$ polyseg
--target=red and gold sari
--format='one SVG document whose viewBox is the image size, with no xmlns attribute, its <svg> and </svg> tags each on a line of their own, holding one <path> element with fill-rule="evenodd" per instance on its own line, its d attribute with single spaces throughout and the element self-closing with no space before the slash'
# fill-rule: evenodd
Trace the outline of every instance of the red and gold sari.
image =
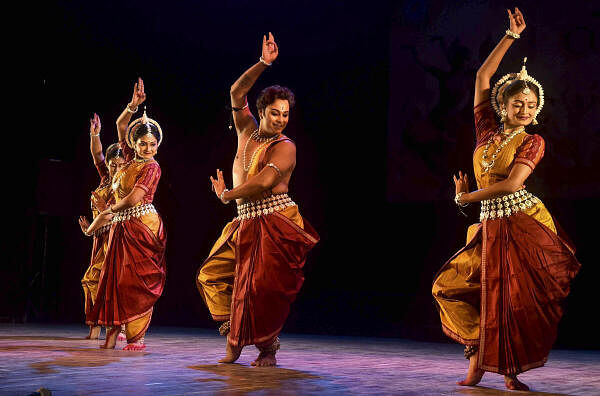
<svg viewBox="0 0 600 396">
<path fill-rule="evenodd" d="M 197 287 L 215 321 L 231 321 L 228 342 L 234 346 L 240 346 L 262 344 L 274 339 L 280 332 L 289 313 L 291 303 L 294 301 L 304 281 L 303 268 L 307 254 L 319 240 L 318 234 L 300 214 L 297 205 L 291 201 L 274 209 L 250 218 L 239 216 L 227 225 L 206 259 L 197 272 Z M 265 159 L 268 152 L 273 146 L 288 139 L 283 136 L 262 149 L 250 167 L 247 179 L 254 177 L 266 166 Z M 265 200 L 277 197 L 266 195 Z"/>
<path fill-rule="evenodd" d="M 451 338 L 465 345 L 478 345 L 478 364 L 481 369 L 506 375 L 514 375 L 544 364 L 556 338 L 558 323 L 563 313 L 562 303 L 569 293 L 571 281 L 579 271 L 580 265 L 575 257 L 575 249 L 540 200 L 534 197 L 515 212 L 498 212 L 469 227 L 467 234 L 467 244 L 442 267 L 436 276 L 432 291 L 440 314 L 443 332 Z M 500 151 L 493 167 L 486 173 L 481 163 L 484 146 L 497 132 L 499 126 L 490 102 L 486 101 L 474 108 L 477 140 L 473 161 L 478 188 L 484 188 L 507 178 L 513 165 L 519 163 L 535 168 L 544 154 L 544 140 L 538 135 L 518 134 Z M 493 153 L 499 142 L 492 142 L 488 152 Z"/>
<path fill-rule="evenodd" d="M 105 262 L 100 277 L 97 297 L 93 309 L 87 317 L 88 323 L 115 326 L 125 324 L 128 344 L 142 340 L 151 320 L 154 304 L 161 295 L 165 284 L 166 268 L 164 255 L 166 240 L 166 234 L 162 220 L 151 204 L 161 173 L 159 164 L 155 160 L 139 161 L 133 158 L 133 150 L 123 142 L 119 142 L 127 163 L 118 171 L 113 180 L 113 194 L 116 204 L 125 197 L 136 187 L 143 189 L 146 193 L 143 199 L 133 207 L 116 213 L 109 231 Z"/>
</svg>

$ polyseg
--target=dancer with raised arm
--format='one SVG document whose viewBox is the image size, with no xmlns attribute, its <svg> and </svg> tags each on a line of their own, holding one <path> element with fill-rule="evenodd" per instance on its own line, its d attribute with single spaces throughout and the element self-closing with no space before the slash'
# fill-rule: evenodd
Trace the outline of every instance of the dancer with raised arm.
<svg viewBox="0 0 600 396">
<path fill-rule="evenodd" d="M 114 348 L 120 325 L 125 324 L 127 345 L 124 350 L 145 350 L 144 335 L 150 323 L 154 304 L 161 295 L 164 287 L 166 274 L 165 257 L 166 234 L 162 220 L 152 203 L 161 173 L 160 166 L 154 159 L 163 137 L 160 125 L 146 114 L 130 123 L 131 116 L 138 111 L 138 106 L 144 102 L 146 96 L 141 77 L 135 85 L 132 99 L 117 121 L 120 147 L 127 162 L 116 174 L 112 183 L 114 201 L 94 220 L 87 232 L 91 232 L 110 224 L 109 241 L 104 266 L 101 274 L 96 302 L 87 319 L 91 325 L 101 324 L 107 326 L 107 334 L 104 348 Z"/>
<path fill-rule="evenodd" d="M 238 146 L 233 165 L 233 189 L 227 190 L 222 171 L 217 169 L 216 178 L 210 177 L 216 196 L 225 204 L 236 200 L 238 216 L 226 226 L 197 274 L 197 286 L 214 320 L 223 322 L 219 331 L 227 337 L 226 356 L 219 362 L 230 363 L 237 361 L 244 346 L 253 344 L 261 351 L 252 366 L 275 366 L 276 353 L 280 345 L 278 336 L 289 313 L 290 307 L 301 287 L 304 279 L 302 269 L 308 252 L 318 241 L 319 237 L 312 227 L 301 217 L 298 207 L 287 194 L 291 176 L 296 164 L 296 145 L 282 133 L 289 120 L 290 109 L 294 104 L 294 96 L 289 89 L 279 86 L 264 88 L 256 102 L 260 120 L 258 125 L 248 107 L 247 94 L 258 78 L 278 57 L 278 48 L 273 36 L 270 32 L 268 39 L 263 36 L 262 55 L 258 62 L 247 70 L 231 87 L 231 103 L 237 136 Z"/>
<path fill-rule="evenodd" d="M 528 74 L 524 64 L 520 73 L 512 73 L 502 77 L 490 92 L 490 80 L 509 48 L 525 29 L 524 15 L 516 7 L 514 13 L 509 10 L 510 28 L 478 71 L 475 86 L 474 106 L 476 141 L 473 164 L 478 190 L 470 192 L 467 175 L 460 172 L 454 179 L 456 190 L 455 202 L 460 207 L 481 201 L 480 223 L 470 226 L 467 233 L 467 244 L 444 265 L 436 276 L 432 291 L 440 314 L 443 332 L 451 338 L 465 345 L 465 357 L 470 361 L 467 376 L 459 385 L 476 385 L 486 371 L 504 374 L 506 387 L 513 390 L 528 390 L 528 386 L 518 380 L 517 374 L 544 365 L 556 337 L 558 324 L 563 312 L 562 303 L 569 293 L 571 282 L 581 267 L 575 257 L 575 250 L 540 200 L 525 189 L 524 184 L 544 155 L 545 142 L 540 135 L 526 133 L 525 128 L 536 122 L 544 103 L 543 87 Z M 495 111 L 501 119 L 497 121 Z"/>
<path fill-rule="evenodd" d="M 92 217 L 96 218 L 106 208 L 104 203 L 113 204 L 111 185 L 112 178 L 124 163 L 122 152 L 118 145 L 114 143 L 108 147 L 104 156 L 102 150 L 102 145 L 100 137 L 101 123 L 99 116 L 96 113 L 90 121 L 90 149 L 93 161 L 101 180 L 99 186 L 92 192 L 91 201 Z M 81 281 L 84 292 L 85 312 L 86 317 L 90 312 L 96 299 L 98 284 L 105 257 L 106 250 L 108 243 L 108 231 L 110 227 L 106 226 L 96 230 L 93 234 L 87 233 L 90 224 L 85 216 L 80 216 L 79 223 L 84 234 L 94 237 L 90 264 Z M 98 339 L 102 326 L 90 326 L 89 334 L 85 339 Z"/>
</svg>

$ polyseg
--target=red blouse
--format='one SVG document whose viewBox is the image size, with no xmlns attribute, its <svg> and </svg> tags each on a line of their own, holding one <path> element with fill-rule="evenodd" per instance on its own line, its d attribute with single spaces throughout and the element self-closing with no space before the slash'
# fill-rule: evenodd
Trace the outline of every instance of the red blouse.
<svg viewBox="0 0 600 396">
<path fill-rule="evenodd" d="M 476 148 L 486 143 L 497 131 L 500 125 L 489 99 L 474 107 L 474 111 L 476 142 Z M 527 165 L 533 170 L 543 157 L 545 149 L 545 143 L 543 138 L 537 134 L 532 135 L 526 135 L 522 142 L 515 152 L 515 156 L 514 163 L 521 163 Z"/>
</svg>

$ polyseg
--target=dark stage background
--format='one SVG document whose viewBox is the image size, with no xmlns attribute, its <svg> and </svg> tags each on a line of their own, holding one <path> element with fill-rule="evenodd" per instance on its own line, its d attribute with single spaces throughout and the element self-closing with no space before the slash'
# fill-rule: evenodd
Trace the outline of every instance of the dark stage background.
<svg viewBox="0 0 600 396">
<path fill-rule="evenodd" d="M 155 309 L 153 325 L 215 327 L 195 287 L 195 273 L 224 225 L 234 214 L 234 207 L 221 205 L 209 188 L 208 176 L 217 168 L 225 170 L 229 184 L 236 139 L 228 129 L 228 89 L 238 76 L 259 58 L 262 35 L 272 30 L 280 46 L 280 58 L 259 80 L 250 97 L 252 111 L 258 90 L 276 83 L 290 87 L 298 97 L 286 133 L 298 143 L 298 163 L 290 190 L 305 216 L 321 234 L 321 242 L 309 256 L 305 272 L 306 281 L 284 329 L 288 332 L 396 337 L 444 341 L 429 289 L 435 272 L 464 242 L 467 220 L 459 216 L 453 203 L 451 176 L 458 168 L 471 170 L 472 132 L 472 90 L 475 70 L 507 28 L 506 2 L 470 1 L 454 7 L 442 1 L 368 2 L 296 2 L 260 3 L 248 1 L 196 2 L 60 2 L 43 4 L 34 72 L 36 97 L 44 122 L 29 127 L 26 159 L 18 161 L 10 186 L 18 197 L 5 213 L 11 223 L 2 265 L 0 320 L 22 322 L 83 322 L 83 299 L 80 280 L 88 264 L 91 240 L 83 236 L 75 218 L 89 212 L 89 193 L 99 182 L 89 154 L 89 116 L 96 111 L 102 119 L 102 140 L 105 148 L 116 139 L 115 119 L 129 100 L 136 76 L 144 77 L 149 115 L 160 122 L 166 136 L 157 156 L 163 172 L 155 203 L 167 227 L 167 285 Z M 600 12 L 583 0 L 562 5 L 522 6 L 528 27 L 501 67 L 501 74 L 518 69 L 522 56 L 529 56 L 528 69 L 544 86 L 548 95 L 539 130 L 547 142 L 546 156 L 527 187 L 540 196 L 577 244 L 583 268 L 573 286 L 557 344 L 563 347 L 598 347 L 597 330 L 590 322 L 590 303 L 595 300 L 594 284 L 600 275 L 593 252 L 600 180 L 598 173 L 598 49 Z"/>
</svg>

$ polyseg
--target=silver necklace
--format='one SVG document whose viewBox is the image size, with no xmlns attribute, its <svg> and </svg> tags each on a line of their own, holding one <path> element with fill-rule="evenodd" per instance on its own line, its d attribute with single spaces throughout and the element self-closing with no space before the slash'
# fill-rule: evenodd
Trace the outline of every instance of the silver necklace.
<svg viewBox="0 0 600 396">
<path fill-rule="evenodd" d="M 248 172 L 252 164 L 257 153 L 267 144 L 276 139 L 279 135 L 276 135 L 269 137 L 259 134 L 259 130 L 257 128 L 247 140 L 245 144 L 244 150 L 243 161 L 243 168 L 245 172 Z M 250 140 L 254 140 L 261 143 L 254 151 L 251 158 L 249 164 L 247 158 L 247 150 Z"/>
<path fill-rule="evenodd" d="M 525 128 L 521 127 L 507 135 L 501 130 L 502 135 L 506 136 L 506 139 L 500 143 L 495 151 L 492 156 L 490 161 L 487 160 L 487 154 L 490 146 L 494 139 L 494 136 L 491 136 L 484 148 L 481 161 L 481 164 L 483 168 L 483 173 L 488 172 L 494 166 L 496 158 L 501 151 L 514 137 L 523 132 L 524 132 Z"/>
</svg>

